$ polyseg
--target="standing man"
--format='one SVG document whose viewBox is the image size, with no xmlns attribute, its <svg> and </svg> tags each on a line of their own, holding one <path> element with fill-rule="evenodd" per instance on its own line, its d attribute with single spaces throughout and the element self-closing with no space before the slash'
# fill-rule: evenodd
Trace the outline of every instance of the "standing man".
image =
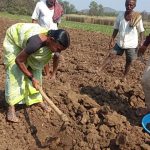
<svg viewBox="0 0 150 150">
<path fill-rule="evenodd" d="M 36 6 L 34 10 L 31 19 L 32 17 L 32 23 L 37 23 L 43 27 L 45 27 L 45 28 L 54 30 L 58 29 L 58 23 L 60 23 L 60 19 L 63 14 L 63 9 L 59 3 L 58 4 L 57 0 L 42 0 L 38 2 L 37 2 Z"/>
<path fill-rule="evenodd" d="M 58 0 L 42 0 L 38 2 L 37 2 L 36 6 L 34 10 L 31 19 L 32 17 L 32 23 L 37 23 L 41 26 L 51 30 L 57 30 L 58 28 L 58 24 L 59 24 L 61 20 L 61 16 L 63 15 L 63 9 L 61 5 L 56 1 Z M 47 65 L 49 64 L 45 65 L 44 69 L 45 75 L 49 76 L 49 65 Z M 53 73 L 50 78 L 55 80 L 55 76 L 56 72 L 53 71 Z M 56 53 L 54 53 L 55 56 L 61 58 L 63 57 L 61 56 L 60 56 Z"/>
<path fill-rule="evenodd" d="M 100 69 L 101 70 L 109 63 L 111 62 L 113 58 L 115 58 L 116 55 L 120 55 L 122 56 L 125 51 L 126 57 L 126 61 L 124 75 L 124 79 L 128 73 L 133 60 L 136 59 L 137 55 L 138 39 L 138 32 L 140 35 L 140 41 L 139 45 L 141 45 L 143 38 L 144 29 L 141 15 L 138 13 L 133 11 L 136 6 L 136 0 L 126 0 L 125 3 L 126 11 L 119 14 L 117 18 L 116 19 L 114 26 L 114 30 L 110 41 L 109 48 L 110 49 L 114 48 L 113 49 L 113 50 L 109 55 L 104 61 Z M 118 38 L 116 43 L 114 47 L 115 39 L 118 34 Z"/>
</svg>

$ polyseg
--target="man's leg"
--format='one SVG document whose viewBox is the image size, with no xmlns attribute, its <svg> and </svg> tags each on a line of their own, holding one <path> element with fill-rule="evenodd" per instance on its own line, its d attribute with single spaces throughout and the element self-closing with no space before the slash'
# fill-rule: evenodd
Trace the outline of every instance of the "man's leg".
<svg viewBox="0 0 150 150">
<path fill-rule="evenodd" d="M 125 78 L 129 72 L 130 68 L 132 63 L 130 62 L 126 62 L 125 66 L 124 77 Z"/>
<path fill-rule="evenodd" d="M 137 55 L 137 53 L 136 48 L 132 48 L 130 49 L 126 49 L 125 51 L 126 57 L 126 61 L 124 74 L 124 78 L 126 78 L 127 74 L 128 74 L 132 64 L 135 59 L 136 61 Z"/>
</svg>

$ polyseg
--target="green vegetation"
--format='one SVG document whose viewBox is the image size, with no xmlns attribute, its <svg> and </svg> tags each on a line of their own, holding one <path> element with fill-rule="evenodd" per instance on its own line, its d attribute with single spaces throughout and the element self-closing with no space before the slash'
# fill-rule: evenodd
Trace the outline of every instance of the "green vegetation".
<svg viewBox="0 0 150 150">
<path fill-rule="evenodd" d="M 0 12 L 0 17 L 3 18 L 7 18 L 13 20 L 18 20 L 18 22 L 31 22 L 31 17 L 29 16 L 21 15 L 17 15 L 13 14 L 15 15 L 11 14 L 10 14 L 6 12 Z"/>
<path fill-rule="evenodd" d="M 92 31 L 99 32 L 110 35 L 111 34 L 113 29 L 112 26 L 104 25 L 92 24 L 88 23 L 84 23 L 69 21 L 62 21 L 61 25 L 59 26 L 62 27 L 71 28 L 75 29 L 79 29 L 88 31 Z"/>
<path fill-rule="evenodd" d="M 113 25 L 116 17 L 102 16 L 92 16 L 82 15 L 72 14 L 68 14 L 70 15 L 65 15 L 64 18 L 65 20 L 62 25 L 65 24 L 65 26 L 71 27 L 72 28 L 81 29 L 89 31 L 96 31 L 106 34 L 110 35 L 111 33 L 112 35 Z M 150 34 L 150 23 L 146 21 L 144 21 L 145 32 L 145 36 L 146 35 Z"/>
<path fill-rule="evenodd" d="M 17 14 L 23 15 L 27 15 L 31 16 L 35 7 L 36 3 L 40 0 L 0 0 L 0 11 L 4 12 L 8 12 L 9 13 L 19 15 Z M 77 11 L 74 5 L 67 1 L 59 0 L 58 1 L 62 3 L 64 7 L 64 10 L 65 14 L 76 13 L 77 13 Z"/>
<path fill-rule="evenodd" d="M 83 23 L 70 21 L 66 21 L 65 18 L 64 20 L 65 16 L 62 20 L 62 21 L 59 27 L 62 28 L 67 28 L 78 29 L 88 31 L 100 32 L 108 35 L 111 35 L 113 30 L 113 27 L 109 25 L 92 24 L 88 23 Z M 31 17 L 29 16 L 17 15 L 13 15 L 8 13 L 2 12 L 4 13 L 0 12 L 0 17 L 7 18 L 11 19 L 18 20 L 18 22 L 31 22 Z M 150 33 L 150 29 L 149 26 L 146 26 L 146 30 L 145 35 L 148 35 Z"/>
<path fill-rule="evenodd" d="M 100 25 L 96 24 L 84 23 L 69 21 L 65 21 L 63 18 L 62 21 L 59 27 L 62 28 L 68 28 L 79 29 L 89 31 L 94 31 L 104 33 L 110 35 L 110 34 L 112 31 L 112 26 Z M 18 22 L 31 22 L 31 20 L 30 16 L 17 15 L 13 15 L 8 13 L 0 12 L 0 17 L 7 18 L 11 19 L 18 20 Z"/>
<path fill-rule="evenodd" d="M 145 35 L 149 35 L 150 33 L 150 28 L 145 28 Z"/>
<path fill-rule="evenodd" d="M 7 12 L 9 13 L 19 15 L 17 14 L 24 15 L 31 15 L 34 9 L 36 2 L 35 0 L 0 0 L 0 11 Z"/>
</svg>

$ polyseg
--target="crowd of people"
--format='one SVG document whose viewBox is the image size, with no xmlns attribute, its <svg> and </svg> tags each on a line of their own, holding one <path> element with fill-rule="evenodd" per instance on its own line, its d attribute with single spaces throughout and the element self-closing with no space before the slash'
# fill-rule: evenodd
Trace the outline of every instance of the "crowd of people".
<svg viewBox="0 0 150 150">
<path fill-rule="evenodd" d="M 36 5 L 32 15 L 32 23 L 18 23 L 13 25 L 7 29 L 5 38 L 3 43 L 4 51 L 4 61 L 6 72 L 5 97 L 8 107 L 7 116 L 7 120 L 13 122 L 19 122 L 19 119 L 16 115 L 15 109 L 15 105 L 21 102 L 27 104 L 25 105 L 30 105 L 38 103 L 42 108 L 48 112 L 50 111 L 49 107 L 44 103 L 41 95 L 38 90 L 38 87 L 42 85 L 42 70 L 45 65 L 45 71 L 49 76 L 49 65 L 48 67 L 49 60 L 53 59 L 53 71 L 50 78 L 55 78 L 60 57 L 60 52 L 68 48 L 70 44 L 70 37 L 67 31 L 62 29 L 58 29 L 58 25 L 61 21 L 61 17 L 63 14 L 63 6 L 56 0 L 40 0 Z M 125 0 L 125 6 L 126 10 L 118 15 L 114 24 L 114 30 L 110 41 L 109 48 L 111 50 L 109 55 L 103 62 L 100 66 L 100 71 L 114 59 L 116 55 L 123 55 L 124 52 L 126 56 L 126 61 L 124 73 L 124 79 L 129 72 L 131 65 L 137 57 L 143 55 L 147 48 L 150 43 L 150 35 L 146 37 L 144 42 L 144 29 L 142 19 L 140 13 L 133 11 L 136 6 L 136 0 Z M 145 96 L 146 107 L 142 109 L 137 114 L 142 115 L 150 111 L 150 68 L 150 61 L 149 61 L 144 72 L 142 80 L 142 85 Z M 114 41 L 117 36 L 117 42 Z"/>
</svg>

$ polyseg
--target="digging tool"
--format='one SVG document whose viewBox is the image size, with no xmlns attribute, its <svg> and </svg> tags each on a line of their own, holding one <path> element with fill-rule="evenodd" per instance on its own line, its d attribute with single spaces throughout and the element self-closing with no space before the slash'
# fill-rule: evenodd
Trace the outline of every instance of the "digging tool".
<svg viewBox="0 0 150 150">
<path fill-rule="evenodd" d="M 110 52 L 111 48 L 109 49 L 105 49 L 108 51 L 105 57 L 103 58 L 102 63 L 100 66 L 99 71 L 103 71 L 107 65 L 111 63 L 111 59 Z"/>
<path fill-rule="evenodd" d="M 58 108 L 49 98 L 44 92 L 42 88 L 43 87 L 38 86 L 40 87 L 38 87 L 39 91 L 43 97 L 54 111 L 57 113 L 63 122 L 62 128 L 64 128 L 69 124 L 69 120 L 67 116 L 66 117 L 66 113 L 65 115 L 62 111 L 61 112 Z"/>
<path fill-rule="evenodd" d="M 146 61 L 145 63 L 143 56 L 141 55 L 140 54 L 139 59 L 140 61 L 146 65 Z"/>
<path fill-rule="evenodd" d="M 144 64 L 146 65 L 146 62 L 144 61 L 143 54 L 141 53 L 139 53 L 139 48 L 137 48 L 137 52 L 139 60 Z"/>
</svg>

